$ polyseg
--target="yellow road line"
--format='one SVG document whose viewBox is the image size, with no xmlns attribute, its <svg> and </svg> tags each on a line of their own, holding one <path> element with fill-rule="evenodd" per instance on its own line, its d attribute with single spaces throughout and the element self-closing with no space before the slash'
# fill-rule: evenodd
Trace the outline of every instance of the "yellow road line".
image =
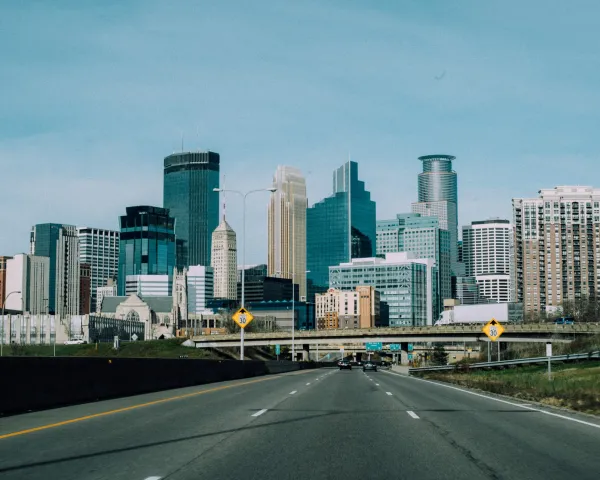
<svg viewBox="0 0 600 480">
<path fill-rule="evenodd" d="M 198 392 L 175 396 L 122 408 L 81 417 L 28 429 L 1 435 L 0 440 L 3 439 L 22 435 L 75 423 L 91 419 L 105 416 L 163 403 L 175 400 L 197 396 L 204 394 L 232 388 L 271 380 L 282 377 L 272 376 L 232 385 L 221 386 Z"/>
</svg>

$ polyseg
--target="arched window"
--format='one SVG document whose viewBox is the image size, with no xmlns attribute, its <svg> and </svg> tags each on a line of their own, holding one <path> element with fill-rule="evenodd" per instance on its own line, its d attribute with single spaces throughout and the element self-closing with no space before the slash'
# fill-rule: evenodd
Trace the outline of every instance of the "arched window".
<svg viewBox="0 0 600 480">
<path fill-rule="evenodd" d="M 126 319 L 132 321 L 140 321 L 140 319 L 139 315 L 136 311 L 132 310 L 127 314 L 127 315 Z"/>
</svg>

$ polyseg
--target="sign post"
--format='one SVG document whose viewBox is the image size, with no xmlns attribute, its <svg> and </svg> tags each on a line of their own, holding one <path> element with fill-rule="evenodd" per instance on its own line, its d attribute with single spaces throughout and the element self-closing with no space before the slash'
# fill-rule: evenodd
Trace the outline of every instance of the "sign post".
<svg viewBox="0 0 600 480">
<path fill-rule="evenodd" d="M 488 345 L 488 363 L 492 362 L 491 361 L 491 342 L 495 342 L 503 334 L 505 330 L 499 322 L 493 318 L 483 327 L 482 332 L 485 333 L 489 340 Z M 500 360 L 500 344 L 498 344 L 498 360 Z"/>
<path fill-rule="evenodd" d="M 548 380 L 551 380 L 551 367 L 552 347 L 552 343 L 547 341 L 546 346 L 546 355 L 548 358 Z"/>
<path fill-rule="evenodd" d="M 240 327 L 240 354 L 241 360 L 244 360 L 244 331 L 247 325 L 251 323 L 254 318 L 252 314 L 244 308 L 242 307 L 231 317 Z"/>
</svg>

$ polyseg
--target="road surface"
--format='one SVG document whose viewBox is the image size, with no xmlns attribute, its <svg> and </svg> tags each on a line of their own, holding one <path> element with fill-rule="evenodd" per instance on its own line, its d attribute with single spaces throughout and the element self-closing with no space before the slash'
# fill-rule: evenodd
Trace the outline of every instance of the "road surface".
<svg viewBox="0 0 600 480">
<path fill-rule="evenodd" d="M 597 479 L 600 475 L 600 419 L 481 395 L 452 387 L 386 372 L 343 371 L 324 369 L 207 385 L 26 414 L 0 419 L 0 480 L 52 479 L 71 480 L 109 479 L 113 480 L 270 479 L 471 479 Z"/>
</svg>

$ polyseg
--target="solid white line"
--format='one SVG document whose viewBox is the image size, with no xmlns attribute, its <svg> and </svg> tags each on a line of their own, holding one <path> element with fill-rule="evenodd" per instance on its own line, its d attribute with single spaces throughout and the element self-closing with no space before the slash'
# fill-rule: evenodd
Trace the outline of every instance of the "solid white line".
<svg viewBox="0 0 600 480">
<path fill-rule="evenodd" d="M 385 393 L 389 396 L 392 396 L 392 393 L 391 392 L 387 392 Z"/>
<path fill-rule="evenodd" d="M 267 409 L 263 409 L 257 412 L 252 415 L 253 417 L 257 417 L 265 413 L 266 411 L 267 413 Z"/>
<path fill-rule="evenodd" d="M 407 411 L 408 415 L 415 419 L 419 419 L 419 416 L 417 415 L 412 411 Z"/>
<path fill-rule="evenodd" d="M 297 391 L 294 391 L 290 392 L 290 395 L 293 395 L 297 393 Z"/>
<path fill-rule="evenodd" d="M 397 374 L 389 372 L 385 372 L 399 377 L 403 377 L 424 382 L 442 387 L 451 389 L 475 396 L 522 408 L 551 416 L 593 427 L 600 429 L 600 425 L 593 423 L 562 415 L 531 407 L 525 404 L 520 404 L 493 397 L 475 392 L 444 384 L 428 380 L 405 375 Z"/>
</svg>

